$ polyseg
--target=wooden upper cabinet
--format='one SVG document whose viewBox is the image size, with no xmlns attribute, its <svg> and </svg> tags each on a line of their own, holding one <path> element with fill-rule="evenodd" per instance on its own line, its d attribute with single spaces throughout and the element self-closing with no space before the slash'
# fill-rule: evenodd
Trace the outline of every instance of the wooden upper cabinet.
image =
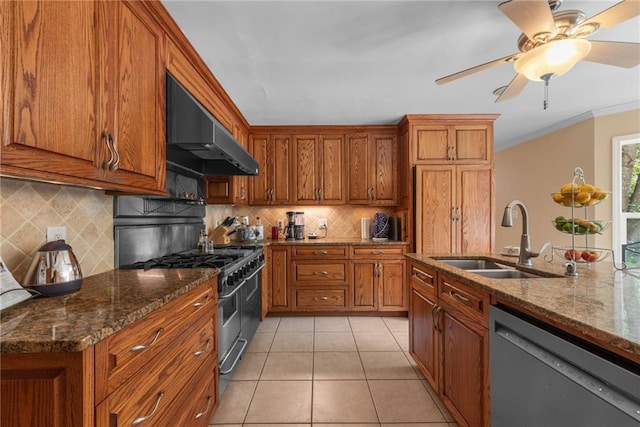
<svg viewBox="0 0 640 427">
<path fill-rule="evenodd" d="M 45 179 L 116 190 L 149 193 L 164 193 L 164 141 L 163 38 L 162 31 L 140 3 L 62 2 L 36 1 L 32 2 L 2 2 L 2 37 L 7 53 L 2 56 L 3 111 L 2 173 L 23 178 Z"/>
<path fill-rule="evenodd" d="M 344 204 L 345 199 L 344 172 L 344 137 L 341 133 L 336 135 L 297 135 L 293 137 L 294 200 L 294 204 Z"/>
<path fill-rule="evenodd" d="M 416 221 L 416 251 L 420 253 L 491 252 L 493 248 L 494 236 L 493 215 L 494 197 L 493 171 L 490 166 L 416 166 Z"/>
<path fill-rule="evenodd" d="M 349 181 L 347 202 L 351 204 L 362 204 L 378 206 L 392 206 L 397 204 L 397 182 L 398 146 L 395 132 L 381 133 L 359 133 L 347 135 L 347 170 Z"/>
<path fill-rule="evenodd" d="M 258 176 L 249 177 L 249 203 L 253 205 L 282 205 L 291 204 L 290 166 L 291 148 L 291 135 L 284 135 L 256 134 L 250 136 L 250 152 L 258 163 L 260 172 Z"/>
<path fill-rule="evenodd" d="M 466 125 L 461 124 L 455 125 L 434 124 L 430 125 L 416 125 L 413 130 L 414 138 L 413 163 L 420 164 L 453 162 L 460 163 L 485 163 L 491 160 L 492 140 L 492 127 L 488 124 Z"/>
</svg>

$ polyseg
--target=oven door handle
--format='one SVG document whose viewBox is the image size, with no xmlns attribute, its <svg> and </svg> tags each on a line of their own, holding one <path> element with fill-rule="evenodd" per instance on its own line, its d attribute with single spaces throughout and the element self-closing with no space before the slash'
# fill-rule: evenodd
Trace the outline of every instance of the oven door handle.
<svg viewBox="0 0 640 427">
<path fill-rule="evenodd" d="M 232 347 L 232 348 L 224 359 L 219 363 L 221 367 L 226 361 L 227 357 L 231 354 L 233 349 L 238 343 L 242 343 L 242 346 L 230 368 L 225 370 L 220 369 L 220 374 L 223 375 L 231 373 L 234 369 L 244 353 L 244 351 L 248 344 L 247 340 L 243 338 L 239 338 L 236 342 Z"/>
<path fill-rule="evenodd" d="M 232 291 L 228 294 L 221 296 L 218 298 L 219 302 L 222 300 L 227 299 L 235 295 L 242 287 L 246 282 L 246 280 L 243 280 L 240 284 L 235 287 L 233 291 Z"/>
<path fill-rule="evenodd" d="M 245 279 L 245 281 L 247 281 L 251 279 L 264 268 L 264 264 L 260 265 L 250 276 Z"/>
</svg>

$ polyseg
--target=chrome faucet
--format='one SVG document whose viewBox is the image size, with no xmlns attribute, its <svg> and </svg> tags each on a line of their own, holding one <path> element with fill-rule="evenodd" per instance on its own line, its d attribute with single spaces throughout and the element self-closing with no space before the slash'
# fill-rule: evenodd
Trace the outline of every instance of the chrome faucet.
<svg viewBox="0 0 640 427">
<path fill-rule="evenodd" d="M 531 251 L 531 245 L 529 235 L 528 212 L 522 201 L 514 200 L 505 207 L 502 222 L 502 226 L 507 227 L 513 227 L 513 212 L 512 214 L 513 207 L 518 206 L 522 213 L 523 229 L 521 238 L 518 265 L 532 266 L 532 258 L 536 257 L 550 245 L 550 241 L 546 241 L 538 252 Z"/>
</svg>

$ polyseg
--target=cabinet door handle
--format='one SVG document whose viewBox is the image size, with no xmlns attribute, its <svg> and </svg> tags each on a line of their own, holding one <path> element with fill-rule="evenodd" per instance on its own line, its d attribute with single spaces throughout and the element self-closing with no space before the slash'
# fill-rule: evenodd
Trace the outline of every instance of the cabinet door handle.
<svg viewBox="0 0 640 427">
<path fill-rule="evenodd" d="M 117 146 L 117 142 L 114 137 L 115 136 L 111 135 L 111 139 L 112 143 L 111 144 L 113 148 L 113 150 L 115 154 L 115 160 L 111 165 L 109 168 L 110 171 L 114 171 L 118 169 L 120 161 L 120 157 Z"/>
<path fill-rule="evenodd" d="M 460 208 L 458 207 L 456 207 L 455 210 L 456 213 L 455 220 L 458 221 L 460 220 Z"/>
<path fill-rule="evenodd" d="M 448 293 L 449 296 L 459 299 L 459 300 L 464 302 L 468 302 L 470 301 L 469 298 L 466 297 L 462 295 L 451 290 Z"/>
<path fill-rule="evenodd" d="M 197 419 L 201 418 L 203 416 L 208 412 L 210 405 L 212 401 L 212 396 L 208 396 L 207 398 L 206 405 L 203 411 L 200 412 L 196 414 L 194 418 Z"/>
<path fill-rule="evenodd" d="M 273 189 L 270 189 L 270 199 L 271 201 L 275 200 L 275 189 L 271 188 Z"/>
<path fill-rule="evenodd" d="M 320 297 L 314 297 L 314 300 L 317 301 L 327 301 L 329 298 L 326 296 L 322 296 Z"/>
<path fill-rule="evenodd" d="M 203 354 L 207 352 L 209 348 L 211 341 L 212 340 L 208 339 L 207 340 L 203 349 L 196 351 L 192 354 L 196 357 L 198 357 Z"/>
<path fill-rule="evenodd" d="M 450 212 L 451 220 L 454 221 L 455 221 L 455 207 L 451 207 L 451 214 Z"/>
<path fill-rule="evenodd" d="M 265 200 L 270 200 L 269 198 L 270 196 L 269 189 L 265 189 Z"/>
<path fill-rule="evenodd" d="M 246 198 L 246 190 L 244 186 L 242 186 L 240 190 L 240 198 L 241 200 L 245 200 Z"/>
<path fill-rule="evenodd" d="M 150 418 L 154 416 L 164 395 L 164 391 L 161 391 L 158 395 L 155 405 L 152 411 L 147 415 L 135 418 L 132 423 L 132 426 L 135 426 L 144 422 Z"/>
<path fill-rule="evenodd" d="M 111 136 L 107 131 L 103 131 L 102 134 L 103 139 L 104 137 L 105 144 L 109 153 L 109 159 L 103 162 L 102 167 L 102 169 L 107 170 L 109 170 L 111 166 L 115 159 L 115 154 L 111 144 L 112 144 L 112 141 Z"/>
<path fill-rule="evenodd" d="M 367 198 L 369 201 L 373 201 L 374 200 L 373 189 L 374 188 L 370 187 L 367 190 Z"/>
<path fill-rule="evenodd" d="M 453 146 L 448 146 L 448 160 L 455 160 L 455 147 Z"/>
<path fill-rule="evenodd" d="M 324 250 L 317 250 L 313 252 L 315 256 L 316 255 L 324 255 L 328 254 L 328 251 Z"/>
<path fill-rule="evenodd" d="M 322 188 L 318 188 L 318 200 L 321 201 L 323 200 Z"/>
<path fill-rule="evenodd" d="M 164 332 L 164 328 L 160 328 L 156 333 L 151 343 L 150 343 L 146 345 L 137 345 L 133 346 L 130 350 L 131 352 L 135 352 L 147 349 L 153 346 L 157 341 L 160 335 Z"/>
<path fill-rule="evenodd" d="M 437 325 L 436 310 L 438 309 L 438 305 L 434 304 L 431 310 L 431 313 L 433 321 L 433 328 L 437 331 L 439 332 L 438 323 Z"/>
<path fill-rule="evenodd" d="M 210 296 L 208 293 L 203 299 L 203 301 L 196 302 L 191 305 L 195 308 L 199 308 L 205 305 L 209 302 L 210 298 Z"/>
<path fill-rule="evenodd" d="M 442 329 L 440 325 L 440 314 L 442 311 L 442 307 L 440 306 L 438 306 L 435 312 L 435 322 L 437 326 L 437 328 L 436 328 L 438 332 L 442 332 Z"/>
</svg>

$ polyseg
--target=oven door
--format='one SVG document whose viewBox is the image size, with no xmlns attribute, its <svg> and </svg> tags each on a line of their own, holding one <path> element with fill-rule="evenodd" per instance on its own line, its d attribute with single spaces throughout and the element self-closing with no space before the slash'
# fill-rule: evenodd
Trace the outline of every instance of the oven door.
<svg viewBox="0 0 640 427">
<path fill-rule="evenodd" d="M 243 338 L 250 342 L 260 323 L 261 309 L 261 275 L 262 265 L 247 278 L 245 283 L 242 288 L 241 293 L 241 334 Z"/>
</svg>

